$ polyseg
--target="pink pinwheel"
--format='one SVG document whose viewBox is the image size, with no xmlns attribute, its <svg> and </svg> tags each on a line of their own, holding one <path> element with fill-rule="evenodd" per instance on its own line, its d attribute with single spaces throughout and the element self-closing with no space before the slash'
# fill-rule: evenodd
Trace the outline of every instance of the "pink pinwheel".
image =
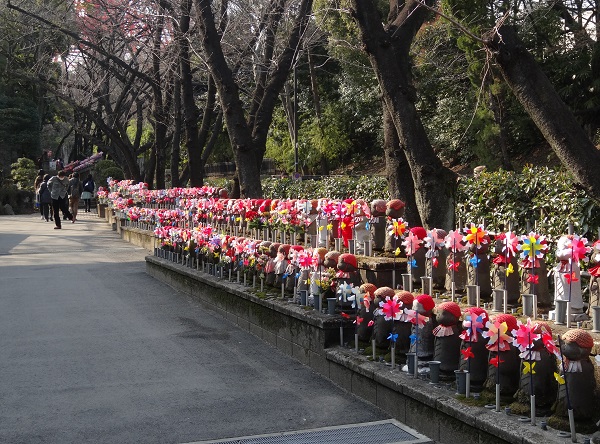
<svg viewBox="0 0 600 444">
<path fill-rule="evenodd" d="M 412 256 L 420 247 L 422 242 L 413 232 L 409 232 L 409 233 L 405 239 L 402 243 L 405 249 L 405 251 L 408 256 Z"/>
<path fill-rule="evenodd" d="M 402 313 L 401 303 L 398 302 L 395 298 L 391 298 L 387 295 L 385 302 L 382 301 L 380 304 L 384 315 L 384 320 L 399 320 Z"/>
<path fill-rule="evenodd" d="M 463 239 L 470 245 L 474 245 L 478 250 L 483 244 L 487 244 L 488 242 L 487 232 L 482 225 L 477 226 L 471 223 L 471 227 L 464 229 L 466 235 Z"/>
<path fill-rule="evenodd" d="M 477 333 L 483 333 L 483 329 L 484 325 L 483 320 L 483 316 L 478 316 L 474 317 L 473 315 L 466 315 L 463 321 L 462 325 L 465 330 L 461 334 L 459 337 L 464 340 L 470 342 L 477 342 Z"/>
<path fill-rule="evenodd" d="M 524 352 L 532 349 L 535 340 L 540 339 L 541 335 L 536 333 L 534 333 L 535 325 L 532 323 L 529 317 L 524 325 L 519 319 L 517 322 L 517 329 L 511 332 L 514 338 L 513 343 L 518 347 L 521 352 Z"/>
<path fill-rule="evenodd" d="M 429 319 L 427 316 L 421 315 L 416 315 L 418 314 L 416 310 L 408 309 L 404 309 L 405 318 L 405 322 L 409 322 L 413 324 L 418 325 L 419 328 L 423 328 Z"/>
<path fill-rule="evenodd" d="M 562 354 L 560 350 L 556 345 L 553 338 L 551 333 L 545 331 L 542 336 L 542 341 L 544 345 L 544 346 L 550 353 L 554 354 L 557 358 L 562 360 Z"/>
<path fill-rule="evenodd" d="M 313 264 L 313 257 L 306 253 L 306 251 L 300 251 L 298 257 L 298 262 L 299 266 L 303 269 L 310 269 Z"/>
<path fill-rule="evenodd" d="M 426 258 L 433 258 L 439 254 L 439 250 L 444 246 L 445 238 L 445 231 L 434 228 L 429 231 L 424 239 L 424 245 L 427 249 Z"/>
<path fill-rule="evenodd" d="M 518 252 L 519 246 L 519 237 L 513 232 L 505 232 L 507 233 L 502 233 L 496 237 L 496 240 L 502 241 L 502 251 L 504 255 L 507 259 L 516 256 Z"/>
<path fill-rule="evenodd" d="M 571 241 L 570 247 L 572 250 L 572 259 L 576 262 L 583 260 L 587 260 L 587 256 L 591 251 L 591 247 L 587 246 L 588 242 L 586 238 L 579 238 L 576 234 Z"/>
<path fill-rule="evenodd" d="M 468 247 L 463 241 L 463 237 L 461 233 L 457 230 L 453 231 L 450 231 L 445 238 L 445 245 L 447 249 L 454 253 L 466 250 Z"/>
<path fill-rule="evenodd" d="M 486 346 L 487 350 L 498 351 L 505 351 L 509 349 L 509 345 L 513 342 L 513 338 L 507 334 L 508 327 L 506 322 L 501 323 L 488 321 L 486 324 L 487 331 L 482 332 L 482 337 L 488 338 L 488 342 Z"/>
</svg>

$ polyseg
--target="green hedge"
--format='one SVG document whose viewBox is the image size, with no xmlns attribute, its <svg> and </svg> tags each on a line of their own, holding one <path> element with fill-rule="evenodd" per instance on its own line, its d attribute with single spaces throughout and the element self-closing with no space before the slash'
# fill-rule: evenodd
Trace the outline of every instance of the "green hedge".
<svg viewBox="0 0 600 444">
<path fill-rule="evenodd" d="M 567 172 L 559 168 L 525 166 L 521 172 L 509 172 L 501 170 L 493 172 L 484 172 L 476 177 L 462 177 L 459 181 L 457 195 L 456 218 L 466 224 L 484 222 L 487 229 L 492 230 L 506 229 L 509 222 L 513 230 L 519 234 L 526 234 L 527 226 L 553 240 L 566 232 L 569 222 L 574 225 L 575 233 L 586 236 L 591 240 L 597 238 L 600 225 L 600 206 L 591 199 L 573 180 Z M 298 182 L 289 179 L 269 178 L 262 181 L 265 198 L 319 198 L 323 197 L 339 199 L 351 198 L 362 198 L 369 202 L 377 198 L 389 199 L 386 178 L 379 176 L 350 177 L 346 176 L 329 176 L 319 180 L 305 180 Z"/>
</svg>

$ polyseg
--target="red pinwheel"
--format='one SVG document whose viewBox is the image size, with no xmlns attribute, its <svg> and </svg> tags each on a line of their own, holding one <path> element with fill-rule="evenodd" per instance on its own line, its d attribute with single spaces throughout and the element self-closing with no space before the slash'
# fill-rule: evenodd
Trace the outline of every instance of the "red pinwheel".
<svg viewBox="0 0 600 444">
<path fill-rule="evenodd" d="M 545 347 L 550 353 L 554 354 L 557 358 L 561 359 L 562 354 L 561 353 L 560 349 L 557 347 L 551 334 L 547 332 L 543 332 L 545 333 L 542 336 L 542 341 Z"/>
<path fill-rule="evenodd" d="M 489 363 L 493 365 L 493 366 L 497 368 L 499 365 L 499 364 L 504 362 L 504 360 L 502 360 L 498 357 L 500 356 L 496 356 L 496 357 L 490 359 Z"/>
<path fill-rule="evenodd" d="M 568 273 L 564 275 L 565 281 L 569 284 L 572 282 L 578 282 L 579 280 L 575 272 L 571 272 L 573 273 Z"/>
<path fill-rule="evenodd" d="M 461 261 L 450 261 L 448 267 L 449 271 L 450 270 L 458 271 L 459 270 L 460 262 Z"/>
<path fill-rule="evenodd" d="M 364 318 L 359 316 L 357 316 L 354 322 L 355 324 L 359 325 L 363 322 Z"/>
<path fill-rule="evenodd" d="M 462 349 L 460 351 L 463 356 L 463 359 L 466 360 L 471 359 L 469 358 L 474 358 L 474 355 L 471 347 L 466 347 L 468 348 Z"/>
<path fill-rule="evenodd" d="M 399 320 L 402 313 L 401 303 L 399 303 L 396 299 L 390 298 L 388 295 L 385 302 L 380 303 L 384 316 L 384 320 Z"/>
<path fill-rule="evenodd" d="M 517 329 L 512 331 L 513 338 L 513 343 L 518 347 L 521 352 L 531 350 L 534 341 L 540 338 L 540 334 L 534 332 L 535 327 L 532 323 L 530 317 L 525 324 L 518 320 L 517 323 Z"/>
<path fill-rule="evenodd" d="M 538 284 L 539 282 L 539 276 L 537 275 L 530 274 L 527 278 L 527 282 L 529 283 Z"/>
<path fill-rule="evenodd" d="M 342 312 L 341 315 L 344 319 L 349 319 L 352 317 L 349 314 Z"/>
</svg>

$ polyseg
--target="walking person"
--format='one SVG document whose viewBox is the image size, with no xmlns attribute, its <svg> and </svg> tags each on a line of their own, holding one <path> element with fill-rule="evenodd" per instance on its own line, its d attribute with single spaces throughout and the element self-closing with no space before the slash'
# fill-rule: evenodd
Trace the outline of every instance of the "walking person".
<svg viewBox="0 0 600 444">
<path fill-rule="evenodd" d="M 43 219 L 47 222 L 52 220 L 51 214 L 51 209 L 52 199 L 50 191 L 47 183 L 51 176 L 47 173 L 43 178 L 43 180 L 39 188 L 39 192 L 40 210 L 42 214 Z"/>
<path fill-rule="evenodd" d="M 53 214 L 54 213 L 55 229 L 61 229 L 61 221 L 59 211 L 62 211 L 63 216 L 72 221 L 73 217 L 69 211 L 67 193 L 69 182 L 64 171 L 60 170 L 57 175 L 50 178 L 48 182 L 48 187 L 51 193 Z"/>
<path fill-rule="evenodd" d="M 91 212 L 91 199 L 93 198 L 95 189 L 95 184 L 92 175 L 89 173 L 83 184 L 83 192 L 81 196 L 84 202 L 85 208 L 85 212 Z"/>
<path fill-rule="evenodd" d="M 74 224 L 77 219 L 78 209 L 81 194 L 83 191 L 83 187 L 81 182 L 79 179 L 79 172 L 74 172 L 71 179 L 69 181 L 68 193 L 69 197 L 69 201 L 71 212 L 73 216 L 72 221 Z"/>
<path fill-rule="evenodd" d="M 44 217 L 42 210 L 42 207 L 40 203 L 39 187 L 42 184 L 45 173 L 43 169 L 40 169 L 34 181 L 34 188 L 36 195 L 36 206 L 39 210 L 41 215 L 41 218 L 43 221 Z"/>
</svg>

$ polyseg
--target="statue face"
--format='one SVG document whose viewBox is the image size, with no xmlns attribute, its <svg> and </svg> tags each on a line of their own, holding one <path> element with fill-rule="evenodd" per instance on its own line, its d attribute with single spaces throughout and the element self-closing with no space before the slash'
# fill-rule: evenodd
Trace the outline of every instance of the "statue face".
<svg viewBox="0 0 600 444">
<path fill-rule="evenodd" d="M 445 310 L 441 310 L 438 314 L 437 312 L 436 318 L 439 324 L 446 326 L 452 326 L 457 324 L 458 320 L 455 316 L 448 311 Z"/>
<path fill-rule="evenodd" d="M 575 342 L 568 343 L 564 342 L 562 346 L 562 352 L 564 356 L 571 360 L 575 361 L 587 358 L 591 351 L 589 348 L 585 348 L 581 347 Z"/>
</svg>

